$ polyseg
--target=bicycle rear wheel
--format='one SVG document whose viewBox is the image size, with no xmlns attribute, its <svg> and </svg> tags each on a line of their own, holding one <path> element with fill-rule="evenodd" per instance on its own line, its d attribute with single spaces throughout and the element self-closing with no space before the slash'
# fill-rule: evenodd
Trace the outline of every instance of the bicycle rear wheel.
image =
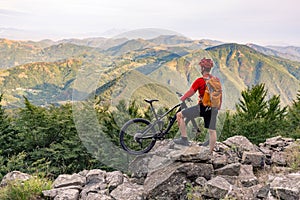
<svg viewBox="0 0 300 200">
<path fill-rule="evenodd" d="M 145 134 L 145 130 L 150 127 L 148 126 L 150 123 L 148 120 L 140 118 L 136 118 L 136 119 L 129 120 L 121 129 L 119 137 L 122 148 L 126 151 L 131 154 L 138 155 L 143 154 L 148 152 L 152 149 L 156 142 L 156 140 L 153 136 L 154 136 L 155 132 L 154 128 L 149 129 Z"/>
</svg>

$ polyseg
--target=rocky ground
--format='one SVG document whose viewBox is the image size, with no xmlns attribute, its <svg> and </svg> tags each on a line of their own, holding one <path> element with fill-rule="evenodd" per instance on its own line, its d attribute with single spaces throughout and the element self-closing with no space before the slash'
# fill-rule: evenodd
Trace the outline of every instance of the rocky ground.
<svg viewBox="0 0 300 200">
<path fill-rule="evenodd" d="M 65 174 L 60 176 L 54 181 L 52 190 L 43 191 L 43 197 L 58 200 L 141 200 L 147 199 L 168 200 L 177 200 L 226 199 L 264 199 L 271 200 L 275 199 L 300 200 L 300 142 L 289 138 L 277 137 L 271 138 L 258 146 L 254 145 L 246 138 L 242 136 L 234 136 L 221 143 L 219 141 L 214 152 L 210 154 L 207 147 L 202 147 L 196 144 L 192 144 L 188 147 L 184 147 L 176 145 L 170 140 L 158 141 L 153 150 L 147 154 L 136 157 L 130 165 L 131 176 L 126 175 L 119 171 L 107 172 L 99 169 L 87 170 L 71 175 Z M 18 172 L 11 172 L 4 177 L 1 183 L 2 187 L 9 181 L 15 179 L 27 179 L 29 175 Z"/>
</svg>

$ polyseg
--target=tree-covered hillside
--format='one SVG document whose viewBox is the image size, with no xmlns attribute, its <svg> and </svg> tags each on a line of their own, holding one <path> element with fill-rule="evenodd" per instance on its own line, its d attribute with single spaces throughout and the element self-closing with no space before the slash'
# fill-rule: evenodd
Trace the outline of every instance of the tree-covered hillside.
<svg viewBox="0 0 300 200">
<path fill-rule="evenodd" d="M 2 40 L 3 52 L 1 60 L 7 69 L 0 71 L 1 91 L 4 95 L 3 100 L 4 105 L 13 107 L 20 106 L 22 101 L 22 95 L 26 95 L 28 99 L 37 105 L 44 105 L 49 103 L 57 104 L 69 101 L 73 98 L 71 94 L 90 93 L 84 96 L 91 96 L 95 93 L 110 91 L 112 96 L 104 96 L 108 99 L 115 98 L 130 97 L 139 86 L 132 87 L 124 84 L 125 83 L 137 85 L 145 80 L 149 81 L 163 88 L 168 88 L 173 92 L 178 91 L 183 92 L 188 89 L 195 78 L 201 76 L 198 65 L 200 58 L 209 57 L 213 59 L 215 65 L 211 74 L 218 76 L 222 81 L 224 93 L 223 109 L 234 109 L 241 91 L 255 84 L 263 83 L 269 91 L 268 97 L 280 94 L 282 105 L 290 105 L 296 96 L 297 88 L 300 83 L 300 77 L 299 62 L 293 61 L 278 57 L 265 55 L 245 45 L 235 44 L 224 44 L 213 46 L 221 43 L 216 41 L 192 40 L 177 36 L 161 36 L 150 40 L 140 39 L 127 40 L 108 49 L 101 49 L 90 46 L 81 46 L 76 44 L 85 44 L 85 42 L 99 42 L 103 39 L 78 40 L 65 40 L 58 44 L 54 43 L 36 43 Z M 61 66 L 70 60 L 76 60 L 77 64 L 69 68 L 70 73 L 65 79 L 66 73 Z M 74 86 L 74 79 L 81 77 L 80 83 Z M 144 94 L 152 94 L 151 88 L 147 88 Z M 18 59 L 22 60 L 26 63 L 18 66 Z M 137 71 L 136 76 L 131 76 L 133 70 Z"/>
<path fill-rule="evenodd" d="M 0 178 L 7 173 L 14 170 L 20 170 L 30 173 L 37 173 L 47 177 L 53 178 L 60 174 L 78 172 L 84 169 L 101 168 L 108 170 L 115 169 L 126 171 L 126 166 L 133 157 L 129 157 L 120 147 L 119 140 L 119 131 L 123 124 L 128 120 L 136 117 L 153 118 L 147 107 L 137 104 L 133 101 L 128 105 L 122 99 L 114 109 L 110 109 L 110 105 L 102 102 L 101 97 L 96 97 L 92 103 L 93 108 L 85 107 L 84 101 L 82 106 L 74 108 L 71 104 L 43 107 L 33 105 L 28 99 L 24 98 L 24 107 L 19 109 L 6 110 L 0 103 Z M 267 138 L 279 135 L 286 137 L 300 138 L 300 126 L 299 122 L 300 114 L 300 91 L 298 91 L 298 95 L 293 104 L 289 107 L 280 107 L 280 96 L 272 96 L 271 99 L 266 99 L 268 91 L 262 83 L 243 91 L 237 106 L 237 111 L 234 113 L 227 112 L 219 115 L 226 119 L 222 128 L 218 130 L 219 140 L 224 140 L 233 135 L 244 135 L 253 143 L 258 144 Z M 173 138 L 179 129 L 176 124 L 169 137 Z M 193 139 L 197 141 L 203 141 L 205 135 L 205 131 L 199 136 Z M 110 151 L 111 145 L 115 146 L 115 152 Z M 96 124 L 90 123 L 94 120 L 98 121 Z M 203 126 L 202 121 L 199 125 Z M 78 131 L 84 134 L 78 134 Z"/>
</svg>

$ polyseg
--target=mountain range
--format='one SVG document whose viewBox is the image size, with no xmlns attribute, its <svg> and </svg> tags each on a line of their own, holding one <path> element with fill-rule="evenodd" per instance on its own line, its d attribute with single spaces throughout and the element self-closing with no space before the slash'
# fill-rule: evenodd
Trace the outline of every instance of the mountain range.
<svg viewBox="0 0 300 200">
<path fill-rule="evenodd" d="M 134 39 L 122 38 L 103 38 L 67 39 L 58 41 L 44 40 L 38 42 L 28 41 L 16 41 L 5 39 L 0 39 L 0 47 L 1 51 L 0 58 L 0 75 L 1 91 L 4 95 L 3 105 L 10 107 L 17 107 L 22 105 L 24 95 L 34 103 L 40 105 L 62 103 L 66 101 L 79 100 L 83 97 L 96 95 L 102 97 L 102 101 L 115 102 L 121 99 L 137 99 L 141 103 L 143 98 L 157 98 L 161 100 L 161 104 L 169 106 L 179 101 L 174 91 L 183 92 L 188 89 L 195 78 L 201 76 L 197 64 L 202 57 L 209 57 L 213 59 L 215 66 L 212 73 L 220 78 L 223 85 L 224 97 L 223 109 L 234 109 L 242 90 L 255 84 L 265 83 L 269 96 L 280 95 L 282 104 L 289 105 L 295 98 L 300 85 L 300 72 L 299 68 L 300 52 L 298 47 L 278 47 L 272 46 L 264 47 L 253 44 L 246 45 L 210 40 L 192 40 L 180 35 L 161 35 L 155 38 L 147 39 L 138 38 Z"/>
</svg>

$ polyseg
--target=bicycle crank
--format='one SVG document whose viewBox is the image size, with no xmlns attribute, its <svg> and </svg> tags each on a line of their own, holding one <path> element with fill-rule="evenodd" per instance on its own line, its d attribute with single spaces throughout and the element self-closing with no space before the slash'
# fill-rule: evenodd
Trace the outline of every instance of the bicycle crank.
<svg viewBox="0 0 300 200">
<path fill-rule="evenodd" d="M 134 135 L 134 139 L 137 143 L 141 144 L 140 145 L 142 149 L 142 140 L 141 142 L 142 138 L 141 139 L 142 135 L 141 133 L 137 133 Z"/>
</svg>

